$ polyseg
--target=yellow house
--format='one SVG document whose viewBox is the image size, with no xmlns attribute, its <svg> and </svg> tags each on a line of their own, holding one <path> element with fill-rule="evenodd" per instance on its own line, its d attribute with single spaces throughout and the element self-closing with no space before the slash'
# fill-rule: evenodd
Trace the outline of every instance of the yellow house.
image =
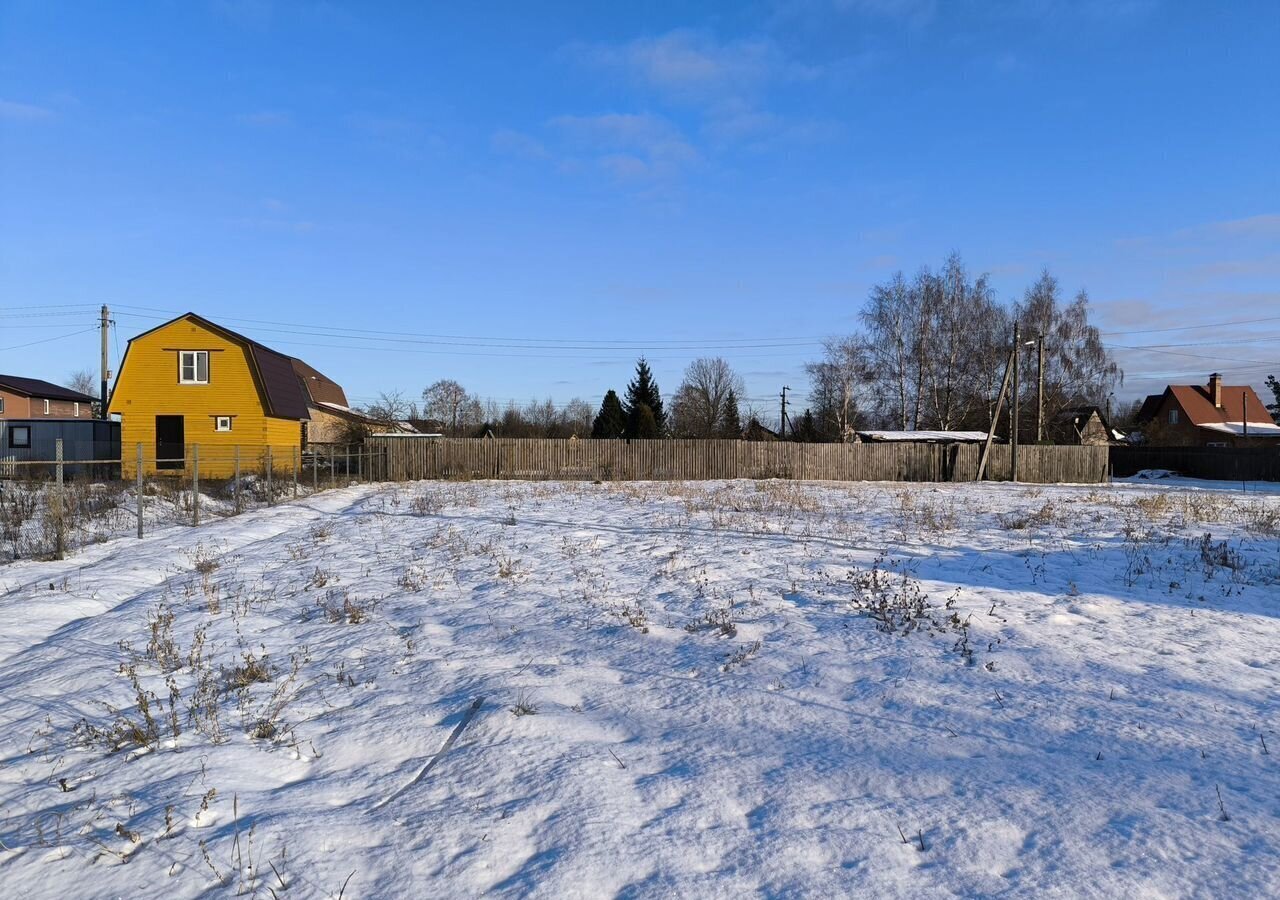
<svg viewBox="0 0 1280 900">
<path fill-rule="evenodd" d="M 243 472 L 258 470 L 270 459 L 275 470 L 289 470 L 303 451 L 304 424 L 309 420 L 309 395 L 290 357 L 190 312 L 130 339 L 108 405 L 109 414 L 120 416 L 122 455 L 126 475 L 131 471 L 140 444 L 145 473 L 189 471 L 198 454 L 200 476 L 229 477 L 238 465 Z"/>
</svg>

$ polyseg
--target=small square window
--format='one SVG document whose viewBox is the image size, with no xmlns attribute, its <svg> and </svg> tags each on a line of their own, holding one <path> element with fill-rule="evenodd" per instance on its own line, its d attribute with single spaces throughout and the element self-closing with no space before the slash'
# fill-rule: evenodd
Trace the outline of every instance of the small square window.
<svg viewBox="0 0 1280 900">
<path fill-rule="evenodd" d="M 11 426 L 8 431 L 8 446 L 15 449 L 30 448 L 31 444 L 31 439 L 30 426 Z"/>
<path fill-rule="evenodd" d="M 217 416 L 215 419 L 215 431 L 220 432 L 230 432 L 232 429 L 232 416 Z"/>
<path fill-rule="evenodd" d="M 209 380 L 208 351 L 179 351 L 179 382 L 183 384 L 207 384 Z"/>
</svg>

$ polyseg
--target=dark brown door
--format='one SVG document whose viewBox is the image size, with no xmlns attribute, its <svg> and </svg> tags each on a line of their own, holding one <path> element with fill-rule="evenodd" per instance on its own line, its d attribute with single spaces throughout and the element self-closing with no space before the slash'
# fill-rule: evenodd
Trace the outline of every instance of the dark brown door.
<svg viewBox="0 0 1280 900">
<path fill-rule="evenodd" d="M 158 469 L 184 469 L 185 444 L 184 439 L 184 416 L 171 415 L 156 416 L 156 457 Z"/>
</svg>

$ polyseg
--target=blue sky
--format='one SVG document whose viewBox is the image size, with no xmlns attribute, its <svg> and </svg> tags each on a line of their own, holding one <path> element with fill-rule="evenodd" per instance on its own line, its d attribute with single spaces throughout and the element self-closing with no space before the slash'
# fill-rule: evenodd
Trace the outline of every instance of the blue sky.
<svg viewBox="0 0 1280 900">
<path fill-rule="evenodd" d="M 246 0 L 115 4 L 0 1 L 0 371 L 57 379 L 97 363 L 92 309 L 104 301 L 115 309 L 119 341 L 190 308 L 304 359 L 344 384 L 356 403 L 392 388 L 414 395 L 437 378 L 453 377 L 484 398 L 599 398 L 607 388 L 623 388 L 642 349 L 668 393 L 692 357 L 723 354 L 743 373 L 759 411 L 773 413 L 783 383 L 804 394 L 803 367 L 822 336 L 848 331 L 872 283 L 959 252 L 1009 299 L 1048 265 L 1068 290 L 1088 289 L 1100 324 L 1119 349 L 1127 396 L 1222 369 L 1230 382 L 1261 382 L 1280 360 L 1280 3 L 1101 0 L 798 0 L 737 4 L 444 4 Z"/>
</svg>

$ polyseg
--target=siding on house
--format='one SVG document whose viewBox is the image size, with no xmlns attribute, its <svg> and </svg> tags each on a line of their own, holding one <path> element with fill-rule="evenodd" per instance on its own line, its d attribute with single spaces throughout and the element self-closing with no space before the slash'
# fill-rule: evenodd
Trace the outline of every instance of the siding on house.
<svg viewBox="0 0 1280 900">
<path fill-rule="evenodd" d="M 110 400 L 109 412 L 120 416 L 123 459 L 126 463 L 135 459 L 137 444 L 142 443 L 145 472 L 156 472 L 156 416 L 179 415 L 184 418 L 184 441 L 188 448 L 195 443 L 200 446 L 202 476 L 225 477 L 234 472 L 233 456 L 237 447 L 241 450 L 242 464 L 248 468 L 270 446 L 274 458 L 281 463 L 300 449 L 301 434 L 300 418 L 273 415 L 257 363 L 266 350 L 236 336 L 193 316 L 184 316 L 131 340 Z M 208 384 L 181 384 L 179 377 L 179 351 L 209 351 Z M 232 429 L 224 433 L 214 430 L 217 416 L 232 416 Z M 267 378 L 280 377 L 274 371 L 265 373 Z"/>
<path fill-rule="evenodd" d="M 76 401 L 49 399 L 49 413 L 45 413 L 45 398 L 24 396 L 0 387 L 0 419 L 23 419 L 48 417 L 53 418 L 71 418 L 92 419 L 92 411 L 88 402 L 80 402 L 77 415 Z"/>
</svg>

